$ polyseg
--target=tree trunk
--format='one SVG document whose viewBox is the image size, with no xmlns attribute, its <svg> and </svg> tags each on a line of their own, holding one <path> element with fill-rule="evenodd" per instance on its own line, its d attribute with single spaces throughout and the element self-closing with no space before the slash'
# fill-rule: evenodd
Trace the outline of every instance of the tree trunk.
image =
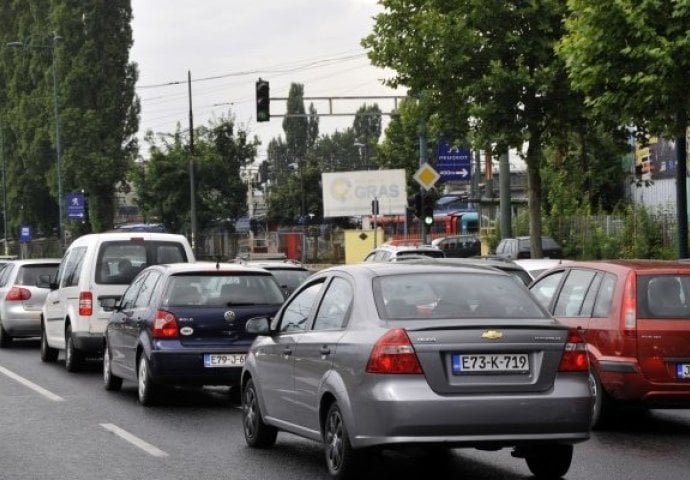
<svg viewBox="0 0 690 480">
<path fill-rule="evenodd" d="M 678 258 L 683 259 L 688 258 L 688 229 L 687 196 L 686 186 L 687 180 L 687 136 L 688 116 L 686 110 L 682 110 L 677 114 L 678 122 L 677 128 L 676 151 L 677 158 L 676 167 L 676 189 L 677 211 L 678 239 Z"/>
</svg>

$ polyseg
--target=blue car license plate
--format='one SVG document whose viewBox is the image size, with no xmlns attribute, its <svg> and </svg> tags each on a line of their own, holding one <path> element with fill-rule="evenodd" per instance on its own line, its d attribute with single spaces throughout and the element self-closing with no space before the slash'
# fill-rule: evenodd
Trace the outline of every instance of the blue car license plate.
<svg viewBox="0 0 690 480">
<path fill-rule="evenodd" d="M 527 354 L 509 353 L 503 353 L 499 354 L 452 354 L 452 370 L 453 374 L 477 373 L 524 373 L 529 372 L 529 358 Z"/>
<path fill-rule="evenodd" d="M 690 364 L 677 364 L 676 367 L 677 377 L 683 379 L 689 379 L 690 377 Z"/>
</svg>

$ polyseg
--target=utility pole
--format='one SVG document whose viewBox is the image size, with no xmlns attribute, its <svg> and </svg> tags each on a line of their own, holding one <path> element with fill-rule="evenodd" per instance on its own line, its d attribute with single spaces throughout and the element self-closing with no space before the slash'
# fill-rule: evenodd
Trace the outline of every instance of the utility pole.
<svg viewBox="0 0 690 480">
<path fill-rule="evenodd" d="M 3 213 L 4 235 L 4 255 L 9 255 L 9 241 L 7 233 L 7 201 L 6 190 L 7 186 L 6 181 L 6 161 L 4 151 L 4 138 L 2 121 L 0 118 L 0 154 L 2 165 L 2 174 L 3 196 Z"/>
<path fill-rule="evenodd" d="M 420 122 L 420 132 L 419 141 L 420 157 L 419 164 L 421 167 L 428 162 L 427 153 L 426 122 L 423 118 Z M 420 193 L 422 205 L 422 214 L 420 221 L 422 236 L 422 244 L 428 244 L 428 233 L 426 224 L 424 220 L 426 215 L 429 213 L 433 216 L 433 212 L 425 212 L 425 197 L 427 193 L 424 188 L 420 185 Z"/>
<path fill-rule="evenodd" d="M 189 168 L 190 190 L 190 211 L 191 233 L 191 245 L 193 253 L 196 257 L 197 251 L 197 223 L 196 200 L 195 169 L 194 135 L 191 86 L 191 71 L 188 71 L 188 88 L 189 110 Z"/>
<path fill-rule="evenodd" d="M 510 175 L 509 154 L 507 150 L 499 155 L 499 191 L 501 238 L 512 238 L 511 200 L 510 181 Z"/>
</svg>

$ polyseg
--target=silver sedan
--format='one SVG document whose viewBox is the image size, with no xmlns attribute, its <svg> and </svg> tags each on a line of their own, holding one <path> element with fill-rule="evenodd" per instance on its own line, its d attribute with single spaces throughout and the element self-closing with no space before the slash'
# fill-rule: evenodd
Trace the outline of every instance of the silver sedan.
<svg viewBox="0 0 690 480">
<path fill-rule="evenodd" d="M 251 347 L 242 375 L 243 424 L 246 442 L 253 448 L 272 447 L 280 430 L 323 443 L 329 475 L 338 479 L 356 476 L 367 454 L 381 449 L 421 445 L 433 450 L 461 447 L 488 449 L 512 448 L 514 457 L 524 458 L 530 471 L 539 478 L 560 478 L 570 467 L 574 444 L 588 440 L 593 398 L 588 379 L 588 361 L 585 346 L 579 333 L 556 322 L 535 300 L 525 288 L 506 273 L 473 267 L 391 264 L 362 264 L 326 269 L 314 275 L 288 299 L 273 319 L 254 318 L 245 325 L 248 331 L 259 335 Z"/>
</svg>

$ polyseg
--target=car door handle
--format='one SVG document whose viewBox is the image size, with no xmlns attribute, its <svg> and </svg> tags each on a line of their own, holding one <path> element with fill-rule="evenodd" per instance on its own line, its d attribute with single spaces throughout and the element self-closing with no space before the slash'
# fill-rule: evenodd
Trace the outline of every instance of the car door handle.
<svg viewBox="0 0 690 480">
<path fill-rule="evenodd" d="M 56 300 L 51 303 L 54 305 L 59 304 L 60 302 L 60 300 Z"/>
<path fill-rule="evenodd" d="M 329 355 L 331 352 L 330 347 L 326 345 L 325 345 L 320 348 L 320 353 L 323 355 Z"/>
<path fill-rule="evenodd" d="M 285 347 L 283 351 L 283 355 L 287 356 L 291 355 L 293 351 L 292 348 L 288 347 Z"/>
</svg>

